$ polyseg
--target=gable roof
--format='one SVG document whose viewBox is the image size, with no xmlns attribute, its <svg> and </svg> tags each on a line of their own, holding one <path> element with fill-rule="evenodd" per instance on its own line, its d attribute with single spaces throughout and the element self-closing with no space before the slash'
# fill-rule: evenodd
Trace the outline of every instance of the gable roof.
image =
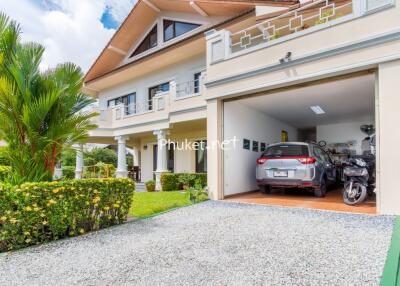
<svg viewBox="0 0 400 286">
<path fill-rule="evenodd" d="M 144 28 L 150 26 L 157 18 L 160 11 L 170 11 L 186 13 L 197 13 L 191 3 L 193 3 L 209 16 L 225 16 L 223 20 L 213 26 L 218 26 L 222 24 L 233 20 L 247 13 L 254 10 L 255 6 L 260 5 L 284 7 L 289 7 L 299 2 L 296 0 L 198 0 L 194 1 L 188 0 L 138 0 L 131 11 L 102 51 L 84 77 L 84 82 L 88 83 L 115 70 L 125 57 L 135 40 L 142 36 Z M 196 36 L 213 27 L 208 26 L 202 31 L 190 37 Z M 134 64 L 134 61 L 128 64 Z M 178 44 L 178 42 L 171 46 Z"/>
</svg>

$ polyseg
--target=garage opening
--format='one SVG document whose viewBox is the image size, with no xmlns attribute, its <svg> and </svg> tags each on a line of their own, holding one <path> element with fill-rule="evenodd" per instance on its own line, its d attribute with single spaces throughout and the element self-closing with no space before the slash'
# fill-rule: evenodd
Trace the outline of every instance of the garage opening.
<svg viewBox="0 0 400 286">
<path fill-rule="evenodd" d="M 224 102 L 224 140 L 230 140 L 235 137 L 238 143 L 235 147 L 224 150 L 224 193 L 225 199 L 255 203 L 295 206 L 342 211 L 372 213 L 376 212 L 374 193 L 369 194 L 364 202 L 356 206 L 346 205 L 343 201 L 342 191 L 344 182 L 343 170 L 347 161 L 351 158 L 367 154 L 371 149 L 371 143 L 366 134 L 359 128 L 364 125 L 375 127 L 375 75 L 371 73 L 322 82 L 261 95 L 254 95 Z M 282 142 L 298 142 L 317 146 L 330 156 L 334 173 L 329 178 L 329 171 L 323 169 L 328 186 L 326 195 L 317 198 L 311 185 L 307 187 L 305 182 L 304 188 L 275 186 L 265 194 L 258 191 L 260 182 L 256 178 L 257 161 L 269 146 Z M 279 173 L 279 168 L 273 169 L 275 176 L 282 176 L 283 180 L 292 178 L 290 171 Z M 300 150 L 292 150 L 294 156 L 303 157 Z M 304 157 L 315 157 L 316 154 L 308 154 Z"/>
</svg>

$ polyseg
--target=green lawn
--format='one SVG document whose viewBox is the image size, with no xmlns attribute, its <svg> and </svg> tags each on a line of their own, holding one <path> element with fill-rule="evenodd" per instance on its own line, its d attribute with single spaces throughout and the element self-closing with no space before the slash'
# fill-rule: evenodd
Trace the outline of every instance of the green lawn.
<svg viewBox="0 0 400 286">
<path fill-rule="evenodd" d="M 179 207 L 190 205 L 192 204 L 189 198 L 189 193 L 184 193 L 177 191 L 173 192 L 141 192 L 135 193 L 133 199 L 133 203 L 129 215 L 136 217 L 142 218 L 174 208 Z"/>
</svg>

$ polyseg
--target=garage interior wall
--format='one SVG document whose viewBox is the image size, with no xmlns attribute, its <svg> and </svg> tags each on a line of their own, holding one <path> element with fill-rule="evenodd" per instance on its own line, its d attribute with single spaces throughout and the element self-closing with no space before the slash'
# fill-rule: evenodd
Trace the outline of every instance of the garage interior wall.
<svg viewBox="0 0 400 286">
<path fill-rule="evenodd" d="M 239 101 L 229 101 L 224 103 L 224 110 L 223 114 L 224 126 L 224 140 L 238 139 L 238 143 L 233 147 L 223 151 L 224 165 L 224 195 L 231 195 L 256 190 L 258 189 L 255 178 L 256 160 L 262 153 L 252 151 L 252 142 L 257 141 L 259 145 L 263 141 L 266 145 L 281 141 L 281 130 L 288 131 L 289 141 L 298 141 L 298 133 L 297 129 L 290 125 L 275 119 L 262 112 L 247 106 Z M 243 149 L 243 139 L 250 139 L 250 150 Z"/>
<path fill-rule="evenodd" d="M 318 125 L 316 129 L 317 141 L 318 142 L 322 140 L 326 141 L 328 145 L 332 143 L 355 141 L 355 144 L 350 148 L 356 150 L 357 155 L 362 155 L 362 142 L 366 136 L 365 134 L 361 132 L 360 127 L 361 125 L 370 124 L 375 125 L 374 119 L 368 118 L 364 118 L 366 119 L 355 120 L 351 122 L 342 123 L 325 125 Z"/>
</svg>

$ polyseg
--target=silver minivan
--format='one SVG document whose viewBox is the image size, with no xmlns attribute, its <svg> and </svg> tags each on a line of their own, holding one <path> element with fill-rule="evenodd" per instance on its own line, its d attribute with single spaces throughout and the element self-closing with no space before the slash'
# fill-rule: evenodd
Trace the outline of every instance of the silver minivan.
<svg viewBox="0 0 400 286">
<path fill-rule="evenodd" d="M 327 185 L 336 182 L 336 169 L 330 157 L 322 148 L 315 144 L 299 142 L 288 142 L 286 143 L 280 143 L 269 145 L 257 161 L 256 174 L 257 184 L 262 192 L 269 193 L 273 187 L 288 188 L 300 188 L 312 190 L 316 197 L 325 197 Z"/>
</svg>

